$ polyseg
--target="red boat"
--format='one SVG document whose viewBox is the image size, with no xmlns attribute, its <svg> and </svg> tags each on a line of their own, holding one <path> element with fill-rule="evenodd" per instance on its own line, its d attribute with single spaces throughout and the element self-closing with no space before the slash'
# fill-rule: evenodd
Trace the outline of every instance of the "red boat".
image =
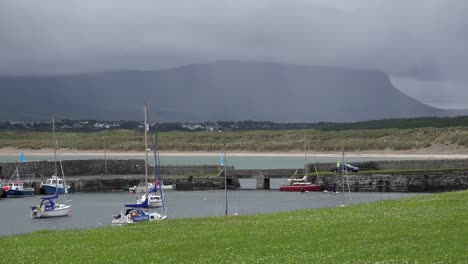
<svg viewBox="0 0 468 264">
<path fill-rule="evenodd" d="M 294 185 L 284 185 L 280 186 L 280 191 L 298 192 L 315 191 L 320 191 L 320 185 L 313 184 L 309 183 L 301 183 L 303 184 L 297 183 L 292 184 Z"/>
</svg>

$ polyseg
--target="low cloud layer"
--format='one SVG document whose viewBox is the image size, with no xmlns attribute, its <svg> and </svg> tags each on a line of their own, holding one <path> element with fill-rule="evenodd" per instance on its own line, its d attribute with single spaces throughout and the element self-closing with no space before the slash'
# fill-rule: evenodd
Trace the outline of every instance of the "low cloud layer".
<svg viewBox="0 0 468 264">
<path fill-rule="evenodd" d="M 466 48 L 468 37 L 468 1 L 415 0 L 411 1 L 397 0 L 300 0 L 292 1 L 266 0 L 252 1 L 248 0 L 230 1 L 208 0 L 142 1 L 94 0 L 69 1 L 51 0 L 37 1 L 8 0 L 0 2 L 0 74 L 45 74 L 98 71 L 118 69 L 161 69 L 185 64 L 228 59 L 340 66 L 355 68 L 377 68 L 390 74 L 397 88 L 428 104 L 450 108 L 468 108 L 468 97 L 462 98 L 468 79 L 466 72 L 468 65 L 468 52 Z"/>
</svg>

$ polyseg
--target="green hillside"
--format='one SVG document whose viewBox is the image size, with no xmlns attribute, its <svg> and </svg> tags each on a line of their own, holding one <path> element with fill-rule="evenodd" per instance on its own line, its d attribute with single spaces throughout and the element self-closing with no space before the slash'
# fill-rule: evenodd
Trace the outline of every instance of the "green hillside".
<svg viewBox="0 0 468 264">
<path fill-rule="evenodd" d="M 323 131 L 314 129 L 269 131 L 269 130 L 209 132 L 204 131 L 194 132 L 159 132 L 158 136 L 160 149 L 164 151 L 217 151 L 223 143 L 231 151 L 256 151 L 260 152 L 273 151 L 303 151 L 304 137 L 307 137 L 310 144 L 311 151 L 336 151 L 341 150 L 341 144 L 349 151 L 390 150 L 405 150 L 422 149 L 435 145 L 448 145 L 458 147 L 468 147 L 468 127 L 432 128 L 400 129 L 362 129 L 331 131 Z M 56 133 L 60 148 L 82 150 L 99 150 L 103 149 L 119 151 L 143 150 L 143 132 L 132 130 L 110 130 L 106 131 L 85 133 L 79 132 L 62 132 Z M 52 144 L 52 135 L 48 132 L 5 131 L 0 133 L 0 148 L 36 149 L 51 148 Z"/>
</svg>

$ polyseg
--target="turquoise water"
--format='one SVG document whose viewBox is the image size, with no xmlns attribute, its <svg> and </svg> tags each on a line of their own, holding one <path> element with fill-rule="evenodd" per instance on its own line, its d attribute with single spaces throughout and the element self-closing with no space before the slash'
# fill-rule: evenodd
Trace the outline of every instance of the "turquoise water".
<svg viewBox="0 0 468 264">
<path fill-rule="evenodd" d="M 237 169 L 289 169 L 302 168 L 304 163 L 304 157 L 262 157 L 257 156 L 253 157 L 245 156 L 237 156 L 231 157 L 227 156 L 227 165 L 233 166 Z M 161 155 L 161 165 L 219 165 L 220 161 L 220 156 L 167 156 Z M 345 157 L 346 161 L 351 163 L 353 162 L 377 160 L 402 160 L 405 158 L 372 157 Z M 63 155 L 61 160 L 73 160 L 96 159 L 104 159 L 104 154 L 100 155 Z M 312 157 L 308 158 L 308 162 L 323 163 L 335 162 L 342 158 L 332 157 Z M 25 152 L 25 157 L 26 161 L 30 161 L 53 160 L 53 156 L 49 155 L 33 155 L 29 156 Z M 143 159 L 143 155 L 137 156 L 128 156 L 107 154 L 107 159 Z M 19 156 L 13 155 L 0 155 L 0 162 L 12 162 L 17 161 Z M 150 164 L 152 159 L 150 155 Z"/>
</svg>

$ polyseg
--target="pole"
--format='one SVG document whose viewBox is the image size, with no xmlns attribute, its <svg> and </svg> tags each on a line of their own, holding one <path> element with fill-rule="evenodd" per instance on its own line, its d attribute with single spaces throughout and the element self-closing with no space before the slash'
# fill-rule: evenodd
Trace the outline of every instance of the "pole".
<svg viewBox="0 0 468 264">
<path fill-rule="evenodd" d="M 54 114 L 52 118 L 53 132 L 53 140 L 54 156 L 54 175 L 57 176 L 58 176 L 57 165 L 57 161 L 56 146 L 56 142 L 55 125 L 55 118 Z"/>
<path fill-rule="evenodd" d="M 104 163 L 105 167 L 105 175 L 107 175 L 107 158 L 105 144 L 104 147 L 104 157 L 105 165 Z"/>
<path fill-rule="evenodd" d="M 341 170 L 342 180 L 342 190 L 343 202 L 343 206 L 345 203 L 345 198 L 344 194 L 345 190 L 344 176 L 345 172 L 347 175 L 347 167 L 344 161 L 344 143 L 342 140 L 342 165 L 340 166 L 343 166 L 344 170 Z"/>
<path fill-rule="evenodd" d="M 228 204 L 227 187 L 227 174 L 226 157 L 226 150 L 224 146 L 223 150 L 224 160 L 224 167 L 225 185 L 225 216 L 229 215 L 228 214 Z"/>
<path fill-rule="evenodd" d="M 305 175 L 308 175 L 308 171 L 307 158 L 307 139 L 304 134 L 304 167 Z"/>
<path fill-rule="evenodd" d="M 144 109 L 144 121 L 145 143 L 145 166 L 146 192 L 146 197 L 148 205 L 149 208 L 149 199 L 148 180 L 148 145 L 148 138 L 147 134 L 148 130 L 147 115 L 147 105 L 145 102 Z M 147 207 L 146 210 L 148 210 Z"/>
</svg>

